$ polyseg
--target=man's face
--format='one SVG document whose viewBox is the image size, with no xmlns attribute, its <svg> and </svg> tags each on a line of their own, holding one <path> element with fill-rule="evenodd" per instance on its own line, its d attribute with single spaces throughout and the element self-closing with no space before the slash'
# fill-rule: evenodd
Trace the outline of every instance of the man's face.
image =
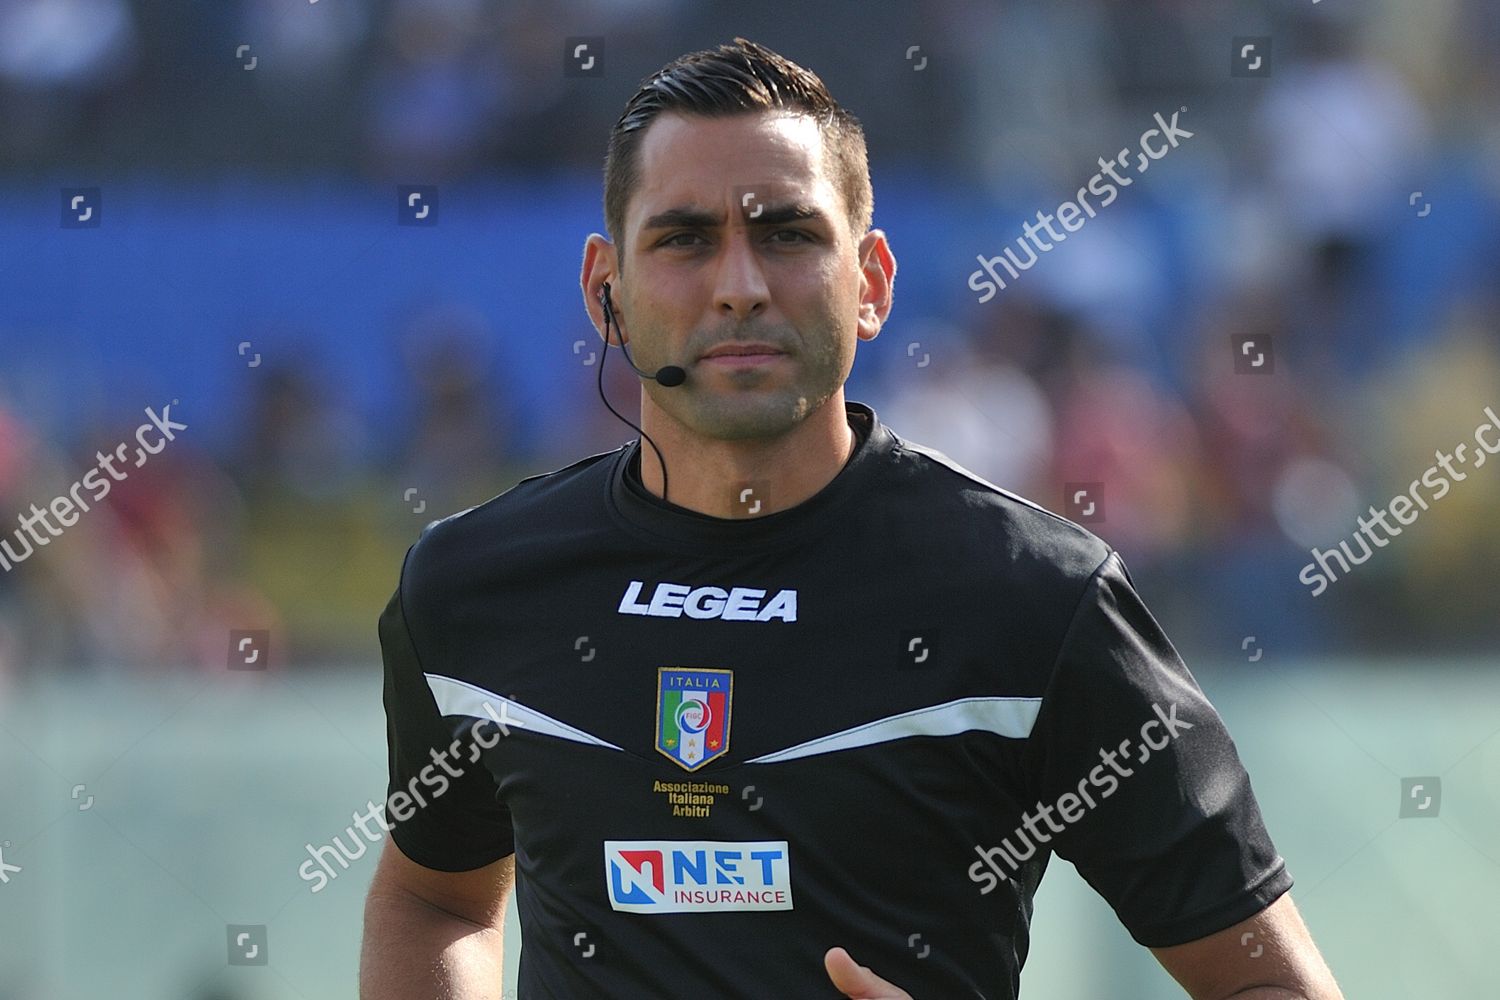
<svg viewBox="0 0 1500 1000">
<path fill-rule="evenodd" d="M 774 437 L 788 431 L 837 392 L 851 371 L 857 336 L 874 337 L 879 325 L 860 324 L 861 269 L 844 202 L 826 172 L 823 141 L 813 118 L 755 114 L 716 119 L 665 113 L 649 126 L 640 148 L 639 179 L 626 213 L 621 273 L 610 290 L 637 365 L 648 372 L 670 363 L 685 368 L 688 381 L 672 389 L 646 382 L 651 401 L 696 434 L 726 440 Z M 715 360 L 704 355 L 726 344 L 766 344 L 775 354 Z"/>
</svg>

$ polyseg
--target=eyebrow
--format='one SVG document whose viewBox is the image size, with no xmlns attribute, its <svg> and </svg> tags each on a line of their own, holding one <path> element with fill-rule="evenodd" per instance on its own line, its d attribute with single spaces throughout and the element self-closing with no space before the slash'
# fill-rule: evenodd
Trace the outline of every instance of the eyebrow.
<svg viewBox="0 0 1500 1000">
<path fill-rule="evenodd" d="M 668 228 L 712 228 L 724 225 L 724 216 L 691 206 L 684 206 L 670 209 L 649 217 L 642 226 L 642 232 Z M 826 214 L 818 207 L 805 203 L 782 203 L 765 205 L 757 217 L 745 219 L 749 224 L 760 226 L 778 225 L 796 221 L 810 221 L 827 222 Z"/>
</svg>

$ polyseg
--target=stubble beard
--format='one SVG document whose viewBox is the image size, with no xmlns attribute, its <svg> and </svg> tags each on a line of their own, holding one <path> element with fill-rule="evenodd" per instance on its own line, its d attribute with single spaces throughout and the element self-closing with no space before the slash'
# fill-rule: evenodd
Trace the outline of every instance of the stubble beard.
<svg viewBox="0 0 1500 1000">
<path fill-rule="evenodd" d="M 710 372 L 702 364 L 689 371 L 688 381 L 679 387 L 647 386 L 655 404 L 699 436 L 722 440 L 773 439 L 791 431 L 832 397 L 847 377 L 846 362 L 837 336 L 826 330 L 812 339 L 767 334 L 763 339 L 775 344 L 800 343 L 791 357 L 791 372 L 770 371 Z"/>
</svg>

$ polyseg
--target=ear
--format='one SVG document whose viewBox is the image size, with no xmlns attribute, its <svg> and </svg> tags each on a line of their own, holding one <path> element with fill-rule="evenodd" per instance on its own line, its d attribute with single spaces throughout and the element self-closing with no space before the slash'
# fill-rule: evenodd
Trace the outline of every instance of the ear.
<svg viewBox="0 0 1500 1000">
<path fill-rule="evenodd" d="M 580 279 L 586 310 L 601 339 L 606 339 L 606 320 L 604 304 L 604 285 L 609 284 L 611 323 L 607 340 L 610 345 L 619 346 L 622 342 L 623 319 L 620 306 L 620 285 L 618 279 L 615 247 L 604 236 L 593 232 L 586 240 Z"/>
<path fill-rule="evenodd" d="M 860 340 L 873 340 L 879 333 L 890 313 L 893 303 L 893 288 L 897 265 L 883 230 L 872 229 L 861 239 L 857 252 L 861 272 L 858 329 Z"/>
</svg>

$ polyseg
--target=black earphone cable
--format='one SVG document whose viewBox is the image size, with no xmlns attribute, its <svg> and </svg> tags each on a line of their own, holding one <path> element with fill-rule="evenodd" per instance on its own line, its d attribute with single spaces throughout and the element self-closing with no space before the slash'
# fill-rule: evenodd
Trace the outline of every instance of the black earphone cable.
<svg viewBox="0 0 1500 1000">
<path fill-rule="evenodd" d="M 612 324 L 618 333 L 619 327 L 613 316 L 609 285 L 605 282 L 600 298 L 605 318 L 605 343 L 597 375 L 599 395 L 607 408 L 619 419 L 638 432 L 644 440 L 650 443 L 661 465 L 663 481 L 663 500 L 666 501 L 668 493 L 668 478 L 665 463 L 661 453 L 655 442 L 640 428 L 616 411 L 606 398 L 603 387 L 603 377 L 604 357 L 608 355 L 609 343 L 609 331 Z M 625 354 L 627 362 L 636 372 L 640 371 L 629 356 L 622 335 L 620 348 Z M 642 485 L 644 486 L 644 463 L 642 463 L 641 474 Z"/>
</svg>

